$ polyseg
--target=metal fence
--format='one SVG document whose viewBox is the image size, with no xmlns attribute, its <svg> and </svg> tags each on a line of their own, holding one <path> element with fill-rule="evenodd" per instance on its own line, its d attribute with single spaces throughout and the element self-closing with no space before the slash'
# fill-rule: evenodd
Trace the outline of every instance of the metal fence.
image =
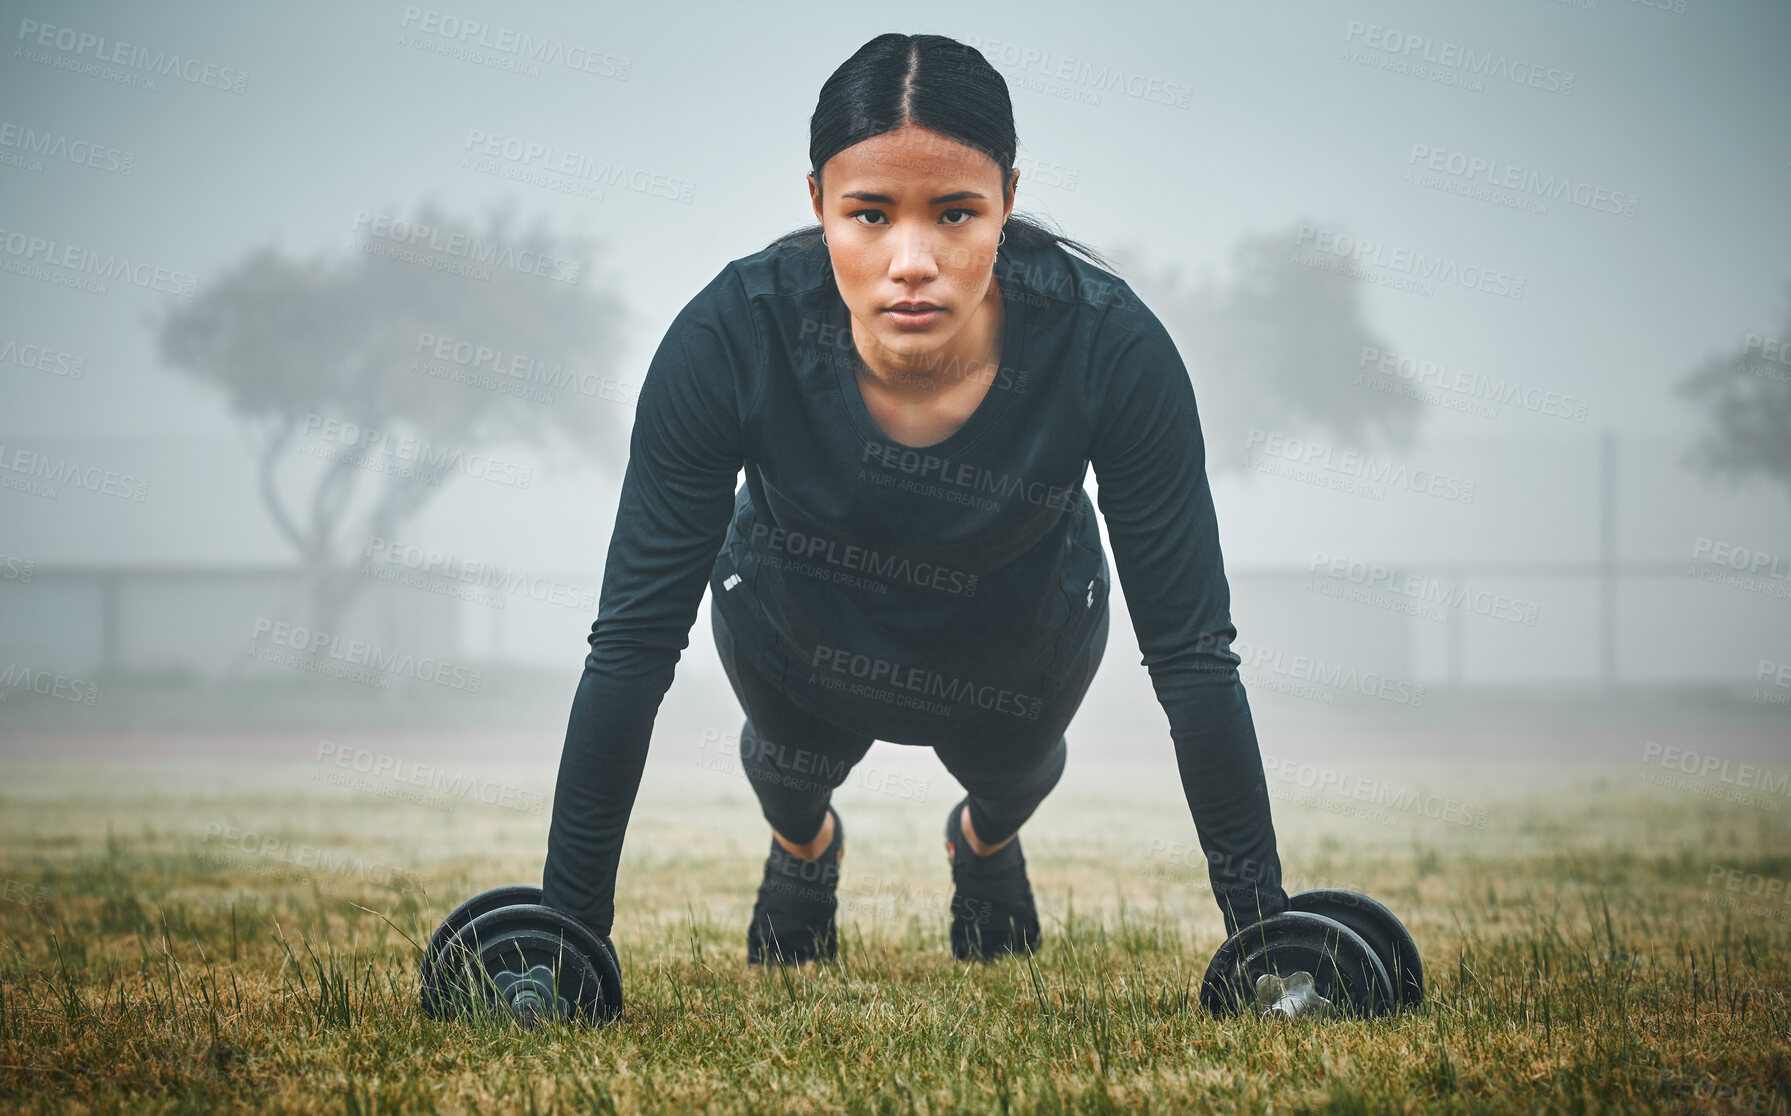
<svg viewBox="0 0 1791 1116">
<path fill-rule="evenodd" d="M 1481 558 L 1330 566 L 1315 552 L 1305 566 L 1226 565 L 1240 647 L 1272 672 L 1291 661 L 1382 672 L 1429 685 L 1546 685 L 1590 688 L 1681 683 L 1744 686 L 1775 672 L 1791 659 L 1791 523 L 1780 491 L 1716 486 L 1683 466 L 1680 435 L 1625 435 L 1621 462 L 1614 433 L 1586 431 L 1559 438 L 1448 438 L 1422 457 L 1423 463 L 1482 481 L 1478 499 L 1467 505 L 1404 492 L 1368 502 L 1291 480 L 1222 477 L 1220 512 L 1250 515 L 1250 543 L 1276 553 L 1318 538 L 1352 554 L 1478 554 Z M 312 623 L 297 569 L 270 565 L 37 564 L 27 571 L 0 559 L 0 672 L 17 665 L 66 673 L 184 673 L 212 679 L 267 666 L 250 652 L 287 629 Z M 395 567 L 361 569 L 366 582 L 334 634 L 393 652 L 491 664 L 563 669 L 581 659 L 596 609 L 598 573 L 534 571 L 499 588 L 465 584 Z M 19 539 L 58 537 L 98 549 L 107 543 L 74 535 L 60 506 L 26 504 L 10 524 Z M 219 446 L 208 457 L 164 462 L 170 476 L 210 478 L 237 448 Z M 186 526 L 217 529 L 198 540 L 216 542 L 233 521 L 209 512 Z M 693 653 L 710 642 L 706 620 L 700 618 L 690 634 Z M 1112 647 L 1123 658 L 1130 634 L 1117 616 Z"/>
<path fill-rule="evenodd" d="M 1688 560 L 1677 562 L 1467 562 L 1352 573 L 1304 566 L 1229 569 L 1239 652 L 1272 670 L 1297 658 L 1440 685 L 1536 683 L 1593 687 L 1656 682 L 1745 683 L 1780 651 L 1791 652 L 1791 583 Z M 279 567 L 160 567 L 36 567 L 28 580 L 0 580 L 0 661 L 71 674 L 181 673 L 211 680 L 259 668 L 249 650 L 310 622 L 298 571 Z M 333 635 L 391 651 L 494 664 L 554 666 L 576 661 L 596 611 L 585 600 L 453 595 L 451 585 L 372 583 L 363 588 Z M 692 646 L 706 644 L 706 614 L 699 614 Z M 590 584 L 591 576 L 567 574 L 563 582 Z M 1124 624 L 1117 622 L 1113 646 L 1119 647 Z"/>
</svg>

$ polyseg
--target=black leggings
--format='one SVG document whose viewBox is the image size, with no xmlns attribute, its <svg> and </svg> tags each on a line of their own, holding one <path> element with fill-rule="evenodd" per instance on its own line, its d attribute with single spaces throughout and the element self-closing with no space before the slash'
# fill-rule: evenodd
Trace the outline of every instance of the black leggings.
<svg viewBox="0 0 1791 1116">
<path fill-rule="evenodd" d="M 858 725 L 820 718 L 796 706 L 738 651 L 720 611 L 711 604 L 712 627 L 721 662 L 746 716 L 740 735 L 741 764 L 773 830 L 794 844 L 806 844 L 820 834 L 832 794 L 877 739 Z M 945 767 L 968 793 L 972 827 L 979 841 L 995 845 L 1016 833 L 1060 780 L 1068 751 L 1064 732 L 1084 697 L 1103 656 L 1110 626 L 1110 615 L 1105 608 L 1086 649 L 1036 720 L 1028 720 L 1022 727 L 932 745 Z"/>
</svg>

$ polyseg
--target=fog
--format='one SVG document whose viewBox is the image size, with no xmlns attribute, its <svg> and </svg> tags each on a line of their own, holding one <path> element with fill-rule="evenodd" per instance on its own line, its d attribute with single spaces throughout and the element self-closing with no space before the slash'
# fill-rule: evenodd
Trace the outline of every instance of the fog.
<svg viewBox="0 0 1791 1116">
<path fill-rule="evenodd" d="M 1786 757 L 1791 710 L 1791 77 L 1791 8 L 1775 0 L 1617 0 L 1336 4 L 1292 0 L 1271 4 L 692 5 L 550 4 L 4 4 L 0 86 L 0 622 L 0 743 L 16 755 L 306 755 L 321 732 L 506 732 L 516 755 L 550 763 L 586 649 L 640 380 L 673 315 L 726 264 L 809 221 L 807 127 L 822 82 L 865 41 L 888 30 L 948 34 L 980 48 L 1009 84 L 1021 143 L 1018 207 L 1103 250 L 1176 336 L 1195 384 L 1249 693 L 1269 751 L 1388 750 L 1398 733 L 1435 733 L 1431 752 L 1638 758 L 1649 739 L 1733 729 L 1733 754 Z M 506 399 L 508 425 L 478 447 L 499 467 L 451 470 L 437 482 L 359 476 L 340 506 L 383 529 L 336 536 L 341 629 L 483 678 L 479 693 L 398 676 L 367 687 L 250 660 L 270 625 L 313 623 L 314 590 L 260 480 L 267 439 L 218 382 L 170 355 L 164 322 L 238 292 L 242 306 L 282 307 L 331 267 L 374 275 L 306 329 L 290 324 L 256 359 L 288 379 L 297 413 L 366 424 L 371 416 L 307 400 L 304 384 L 374 375 L 330 364 L 332 330 L 393 328 L 371 351 L 398 361 L 477 332 L 481 313 L 581 376 L 555 400 Z M 1117 589 L 1107 660 L 1075 730 L 1094 749 L 1166 755 L 1168 738 Z M 1377 344 L 1297 344 L 1299 329 L 1246 330 L 1237 301 L 1252 243 L 1290 295 L 1334 298 Z M 659 729 L 686 742 L 740 723 L 712 647 L 705 601 Z M 540 249 L 542 274 L 500 264 L 479 275 L 439 239 L 403 244 L 419 222 Z M 1295 411 L 1317 384 L 1409 431 L 1398 446 Z M 1447 494 L 1395 482 L 1351 490 L 1334 461 L 1353 450 L 1455 482 Z M 275 454 L 290 507 L 305 514 L 319 464 L 300 444 Z M 609 168 L 604 184 L 508 154 L 534 145 Z M 470 565 L 526 576 L 479 595 L 436 575 Z M 450 409 L 478 389 L 436 381 L 422 395 Z M 1390 700 L 1355 678 L 1395 679 L 1428 701 Z M 1702 367 L 1721 396 L 1680 387 Z M 246 260 L 282 261 L 254 288 Z M 104 280 L 78 261 L 130 261 Z M 382 520 L 376 481 L 397 494 Z"/>
</svg>

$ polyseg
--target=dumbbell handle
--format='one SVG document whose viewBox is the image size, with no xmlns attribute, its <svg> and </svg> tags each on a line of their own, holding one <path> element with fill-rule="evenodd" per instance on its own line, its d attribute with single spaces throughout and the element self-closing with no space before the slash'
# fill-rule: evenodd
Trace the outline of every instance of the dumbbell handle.
<svg viewBox="0 0 1791 1116">
<path fill-rule="evenodd" d="M 1268 972 L 1260 976 L 1256 982 L 1255 997 L 1263 1018 L 1276 1014 L 1289 1018 L 1305 1015 L 1327 1017 L 1335 1013 L 1335 1006 L 1318 993 L 1311 974 L 1300 970 L 1283 979 Z"/>
</svg>

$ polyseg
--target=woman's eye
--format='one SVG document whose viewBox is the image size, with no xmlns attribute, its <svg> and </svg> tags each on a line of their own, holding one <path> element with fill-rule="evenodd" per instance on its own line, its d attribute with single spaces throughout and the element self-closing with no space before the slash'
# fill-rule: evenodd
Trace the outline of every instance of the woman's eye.
<svg viewBox="0 0 1791 1116">
<path fill-rule="evenodd" d="M 966 224 L 970 218 L 976 217 L 976 211 L 964 208 L 947 209 L 942 216 L 942 223 L 953 226 Z M 861 223 L 873 225 L 884 225 L 888 224 L 886 216 L 881 210 L 866 209 L 853 212 L 848 216 L 852 219 L 867 217 L 884 218 L 877 221 L 865 221 Z M 962 215 L 963 219 L 952 221 L 945 221 L 944 216 L 955 214 Z"/>
</svg>

